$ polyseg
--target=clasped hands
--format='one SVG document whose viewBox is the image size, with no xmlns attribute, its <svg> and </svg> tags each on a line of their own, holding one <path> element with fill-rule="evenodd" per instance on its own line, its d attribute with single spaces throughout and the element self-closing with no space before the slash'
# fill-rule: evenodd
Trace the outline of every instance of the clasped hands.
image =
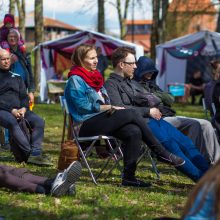
<svg viewBox="0 0 220 220">
<path fill-rule="evenodd" d="M 24 108 L 18 109 L 12 109 L 11 113 L 13 114 L 16 119 L 20 119 L 25 117 L 24 116 L 26 112 L 26 108 L 22 107 Z"/>
</svg>

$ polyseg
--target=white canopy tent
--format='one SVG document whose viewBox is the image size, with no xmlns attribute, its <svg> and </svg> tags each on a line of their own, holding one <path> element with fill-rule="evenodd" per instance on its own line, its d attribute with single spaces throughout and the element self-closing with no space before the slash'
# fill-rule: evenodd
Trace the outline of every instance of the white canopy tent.
<svg viewBox="0 0 220 220">
<path fill-rule="evenodd" d="M 81 31 L 63 38 L 52 41 L 42 43 L 38 46 L 38 50 L 40 47 L 41 54 L 42 68 L 40 82 L 40 93 L 41 101 L 47 100 L 47 81 L 55 78 L 56 74 L 63 73 L 64 69 L 68 69 L 72 66 L 70 60 L 73 50 L 79 45 L 85 43 L 93 44 L 97 47 L 100 47 L 102 50 L 102 54 L 106 56 L 111 56 L 113 50 L 119 47 L 124 46 L 128 46 L 134 48 L 136 51 L 136 55 L 137 59 L 144 54 L 144 49 L 142 46 L 118 39 L 111 36 L 96 32 L 92 31 Z"/>
<path fill-rule="evenodd" d="M 185 83 L 186 79 L 186 74 L 188 69 L 187 66 L 190 62 L 196 65 L 198 69 L 203 70 L 204 74 L 208 74 L 209 70 L 208 66 L 209 61 L 214 57 L 219 56 L 220 46 L 220 33 L 206 31 L 202 31 L 196 33 L 187 35 L 167 42 L 163 44 L 157 45 L 156 50 L 157 58 L 156 56 L 156 61 L 159 72 L 157 79 L 157 83 L 163 90 L 167 90 L 167 85 L 171 83 Z"/>
</svg>

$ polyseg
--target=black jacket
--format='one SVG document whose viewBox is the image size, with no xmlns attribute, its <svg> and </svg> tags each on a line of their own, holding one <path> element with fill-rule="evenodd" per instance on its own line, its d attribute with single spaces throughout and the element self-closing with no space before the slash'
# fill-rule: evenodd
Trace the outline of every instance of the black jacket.
<svg viewBox="0 0 220 220">
<path fill-rule="evenodd" d="M 29 106 L 29 99 L 27 95 L 27 92 L 26 87 L 23 81 L 19 75 L 15 74 L 8 70 L 4 70 L 0 69 L 0 110 L 3 110 L 11 112 L 13 108 L 19 109 L 23 107 L 27 108 L 28 110 Z"/>
<path fill-rule="evenodd" d="M 135 103 L 135 96 L 139 93 L 143 93 L 144 89 L 137 82 L 133 80 L 127 79 L 117 74 L 114 73 L 113 72 L 105 83 L 105 87 L 109 96 L 111 104 L 116 106 L 120 106 L 122 107 L 135 109 L 138 112 L 144 117 L 150 117 L 149 112 L 150 112 L 150 108 L 149 107 L 145 107 L 139 106 Z"/>
</svg>

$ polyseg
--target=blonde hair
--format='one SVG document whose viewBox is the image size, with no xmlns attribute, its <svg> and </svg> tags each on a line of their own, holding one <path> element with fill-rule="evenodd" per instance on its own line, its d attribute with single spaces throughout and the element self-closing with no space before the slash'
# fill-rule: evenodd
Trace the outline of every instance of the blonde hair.
<svg viewBox="0 0 220 220">
<path fill-rule="evenodd" d="M 74 51 L 71 58 L 72 63 L 78 66 L 84 67 L 83 62 L 88 52 L 92 50 L 96 50 L 95 46 L 93 45 L 86 44 L 82 44 L 78 46 L 77 46 Z"/>
</svg>

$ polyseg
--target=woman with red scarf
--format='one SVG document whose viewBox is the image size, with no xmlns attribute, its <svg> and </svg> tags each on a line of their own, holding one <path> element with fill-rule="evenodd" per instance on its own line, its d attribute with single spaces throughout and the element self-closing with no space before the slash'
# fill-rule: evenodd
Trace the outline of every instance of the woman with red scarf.
<svg viewBox="0 0 220 220">
<path fill-rule="evenodd" d="M 122 186 L 147 187 L 151 185 L 135 178 L 136 162 L 140 154 L 140 147 L 143 140 L 156 154 L 159 159 L 175 166 L 181 166 L 185 161 L 166 151 L 153 135 L 140 115 L 134 109 L 124 109 L 124 108 L 111 105 L 106 91 L 103 86 L 104 80 L 101 74 L 96 69 L 98 61 L 96 51 L 94 46 L 83 44 L 76 48 L 72 56 L 73 66 L 68 75 L 69 79 L 65 89 L 65 96 L 69 110 L 75 122 L 81 124 L 79 136 L 109 135 L 114 136 L 123 142 L 124 150 L 124 167 L 122 179 Z"/>
</svg>

